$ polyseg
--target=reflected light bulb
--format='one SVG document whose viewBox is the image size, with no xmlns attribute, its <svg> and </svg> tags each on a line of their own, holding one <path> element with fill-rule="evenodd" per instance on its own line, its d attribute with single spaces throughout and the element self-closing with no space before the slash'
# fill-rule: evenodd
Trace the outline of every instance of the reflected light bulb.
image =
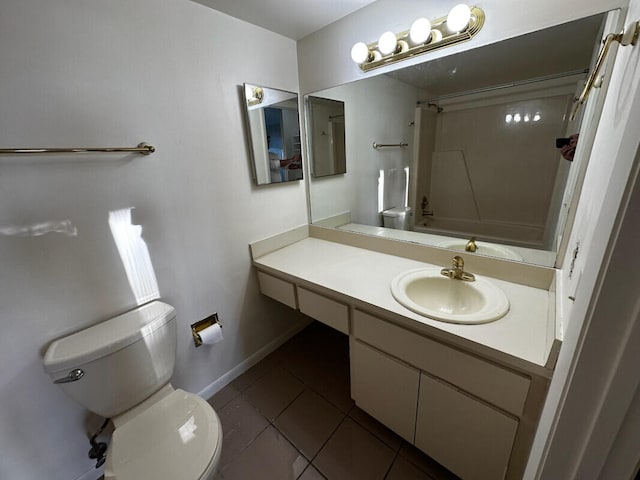
<svg viewBox="0 0 640 480">
<path fill-rule="evenodd" d="M 459 32 L 465 29 L 469 23 L 471 16 L 471 11 L 469 7 L 465 4 L 460 4 L 453 7 L 449 13 L 446 21 L 447 27 L 450 31 L 455 32 Z"/>
<path fill-rule="evenodd" d="M 431 36 L 431 23 L 427 18 L 422 17 L 415 20 L 411 26 L 409 35 L 411 40 L 414 44 L 421 44 L 427 42 Z"/>
<path fill-rule="evenodd" d="M 391 31 L 387 31 L 382 34 L 379 39 L 378 44 L 378 48 L 380 52 L 384 55 L 390 54 L 395 51 L 397 43 L 397 39 L 395 34 Z"/>
<path fill-rule="evenodd" d="M 354 44 L 351 50 L 351 57 L 354 62 L 358 64 L 362 64 L 368 60 L 370 53 L 367 45 L 363 42 L 358 42 Z"/>
</svg>

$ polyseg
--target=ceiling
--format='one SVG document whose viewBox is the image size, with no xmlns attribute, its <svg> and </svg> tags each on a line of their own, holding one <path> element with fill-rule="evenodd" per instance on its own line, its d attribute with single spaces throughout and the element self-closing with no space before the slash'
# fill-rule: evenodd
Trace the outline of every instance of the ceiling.
<svg viewBox="0 0 640 480">
<path fill-rule="evenodd" d="M 298 40 L 375 1 L 373 0 L 192 0 L 198 3 L 295 40 Z"/>
</svg>

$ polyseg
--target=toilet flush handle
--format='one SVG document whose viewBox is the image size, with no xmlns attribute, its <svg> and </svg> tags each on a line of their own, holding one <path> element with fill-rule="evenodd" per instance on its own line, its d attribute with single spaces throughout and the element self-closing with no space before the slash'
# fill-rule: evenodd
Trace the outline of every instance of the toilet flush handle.
<svg viewBox="0 0 640 480">
<path fill-rule="evenodd" d="M 57 384 L 68 383 L 76 381 L 81 379 L 84 375 L 84 374 L 83 370 L 79 369 L 74 369 L 69 372 L 67 377 L 64 377 L 60 379 L 55 380 L 53 383 Z"/>
</svg>

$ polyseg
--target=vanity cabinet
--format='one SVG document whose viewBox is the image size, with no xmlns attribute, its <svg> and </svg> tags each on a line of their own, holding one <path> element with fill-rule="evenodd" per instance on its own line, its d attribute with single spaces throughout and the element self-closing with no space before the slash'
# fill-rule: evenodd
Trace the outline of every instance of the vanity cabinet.
<svg viewBox="0 0 640 480">
<path fill-rule="evenodd" d="M 350 336 L 351 395 L 357 405 L 410 443 L 465 480 L 519 480 L 523 474 L 553 369 L 553 354 L 545 367 L 484 352 L 471 344 L 469 348 L 417 329 L 399 319 L 378 317 L 385 313 L 364 311 L 362 306 L 335 292 L 308 284 L 301 285 L 292 277 L 280 278 L 263 271 L 258 271 L 258 279 L 262 293 Z"/>
<path fill-rule="evenodd" d="M 298 295 L 299 309 L 302 313 L 315 319 L 347 335 L 349 334 L 349 306 L 311 291 L 302 287 L 297 288 Z"/>
<path fill-rule="evenodd" d="M 349 334 L 349 307 L 345 304 L 300 286 L 296 287 L 293 283 L 258 270 L 258 280 L 261 293 L 300 311 L 300 312 L 325 324 L 347 335 Z"/>
<path fill-rule="evenodd" d="M 292 308 L 297 309 L 297 302 L 295 292 L 295 286 L 291 283 L 276 277 L 260 271 L 257 272 L 257 273 L 260 292 L 265 295 L 278 301 Z"/>
<path fill-rule="evenodd" d="M 532 377 L 497 364 L 405 328 L 355 308 L 352 320 L 351 356 L 352 396 L 358 406 L 457 475 L 466 480 L 497 480 L 521 477 L 541 403 L 535 404 L 535 399 L 540 397 L 540 387 L 546 388 L 546 383 L 533 382 Z"/>
</svg>

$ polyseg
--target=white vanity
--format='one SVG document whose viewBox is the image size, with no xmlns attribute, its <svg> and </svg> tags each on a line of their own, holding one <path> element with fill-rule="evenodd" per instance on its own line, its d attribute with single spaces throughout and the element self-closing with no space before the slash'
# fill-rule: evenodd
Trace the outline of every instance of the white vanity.
<svg viewBox="0 0 640 480">
<path fill-rule="evenodd" d="M 493 322 L 473 325 L 447 323 L 424 317 L 404 307 L 393 298 L 390 287 L 392 279 L 403 272 L 429 266 L 448 267 L 449 260 L 431 264 L 374 250 L 317 238 L 320 231 L 310 226 L 312 237 L 299 232 L 278 241 L 257 242 L 252 249 L 261 292 L 348 335 L 350 339 L 351 393 L 357 405 L 463 479 L 514 479 L 521 478 L 553 369 L 559 345 L 555 335 L 554 300 L 549 288 L 553 281 L 553 269 L 526 270 L 533 267 L 463 255 L 471 273 L 481 273 L 474 269 L 493 271 L 503 278 L 519 268 L 518 283 L 490 278 L 509 298 L 510 308 L 505 316 Z M 408 255 L 414 257 L 422 252 L 429 261 L 451 258 L 452 252 L 421 247 Z M 523 285 L 523 278 L 529 278 L 533 286 Z M 404 248 L 410 252 L 414 247 L 408 244 Z"/>
</svg>

